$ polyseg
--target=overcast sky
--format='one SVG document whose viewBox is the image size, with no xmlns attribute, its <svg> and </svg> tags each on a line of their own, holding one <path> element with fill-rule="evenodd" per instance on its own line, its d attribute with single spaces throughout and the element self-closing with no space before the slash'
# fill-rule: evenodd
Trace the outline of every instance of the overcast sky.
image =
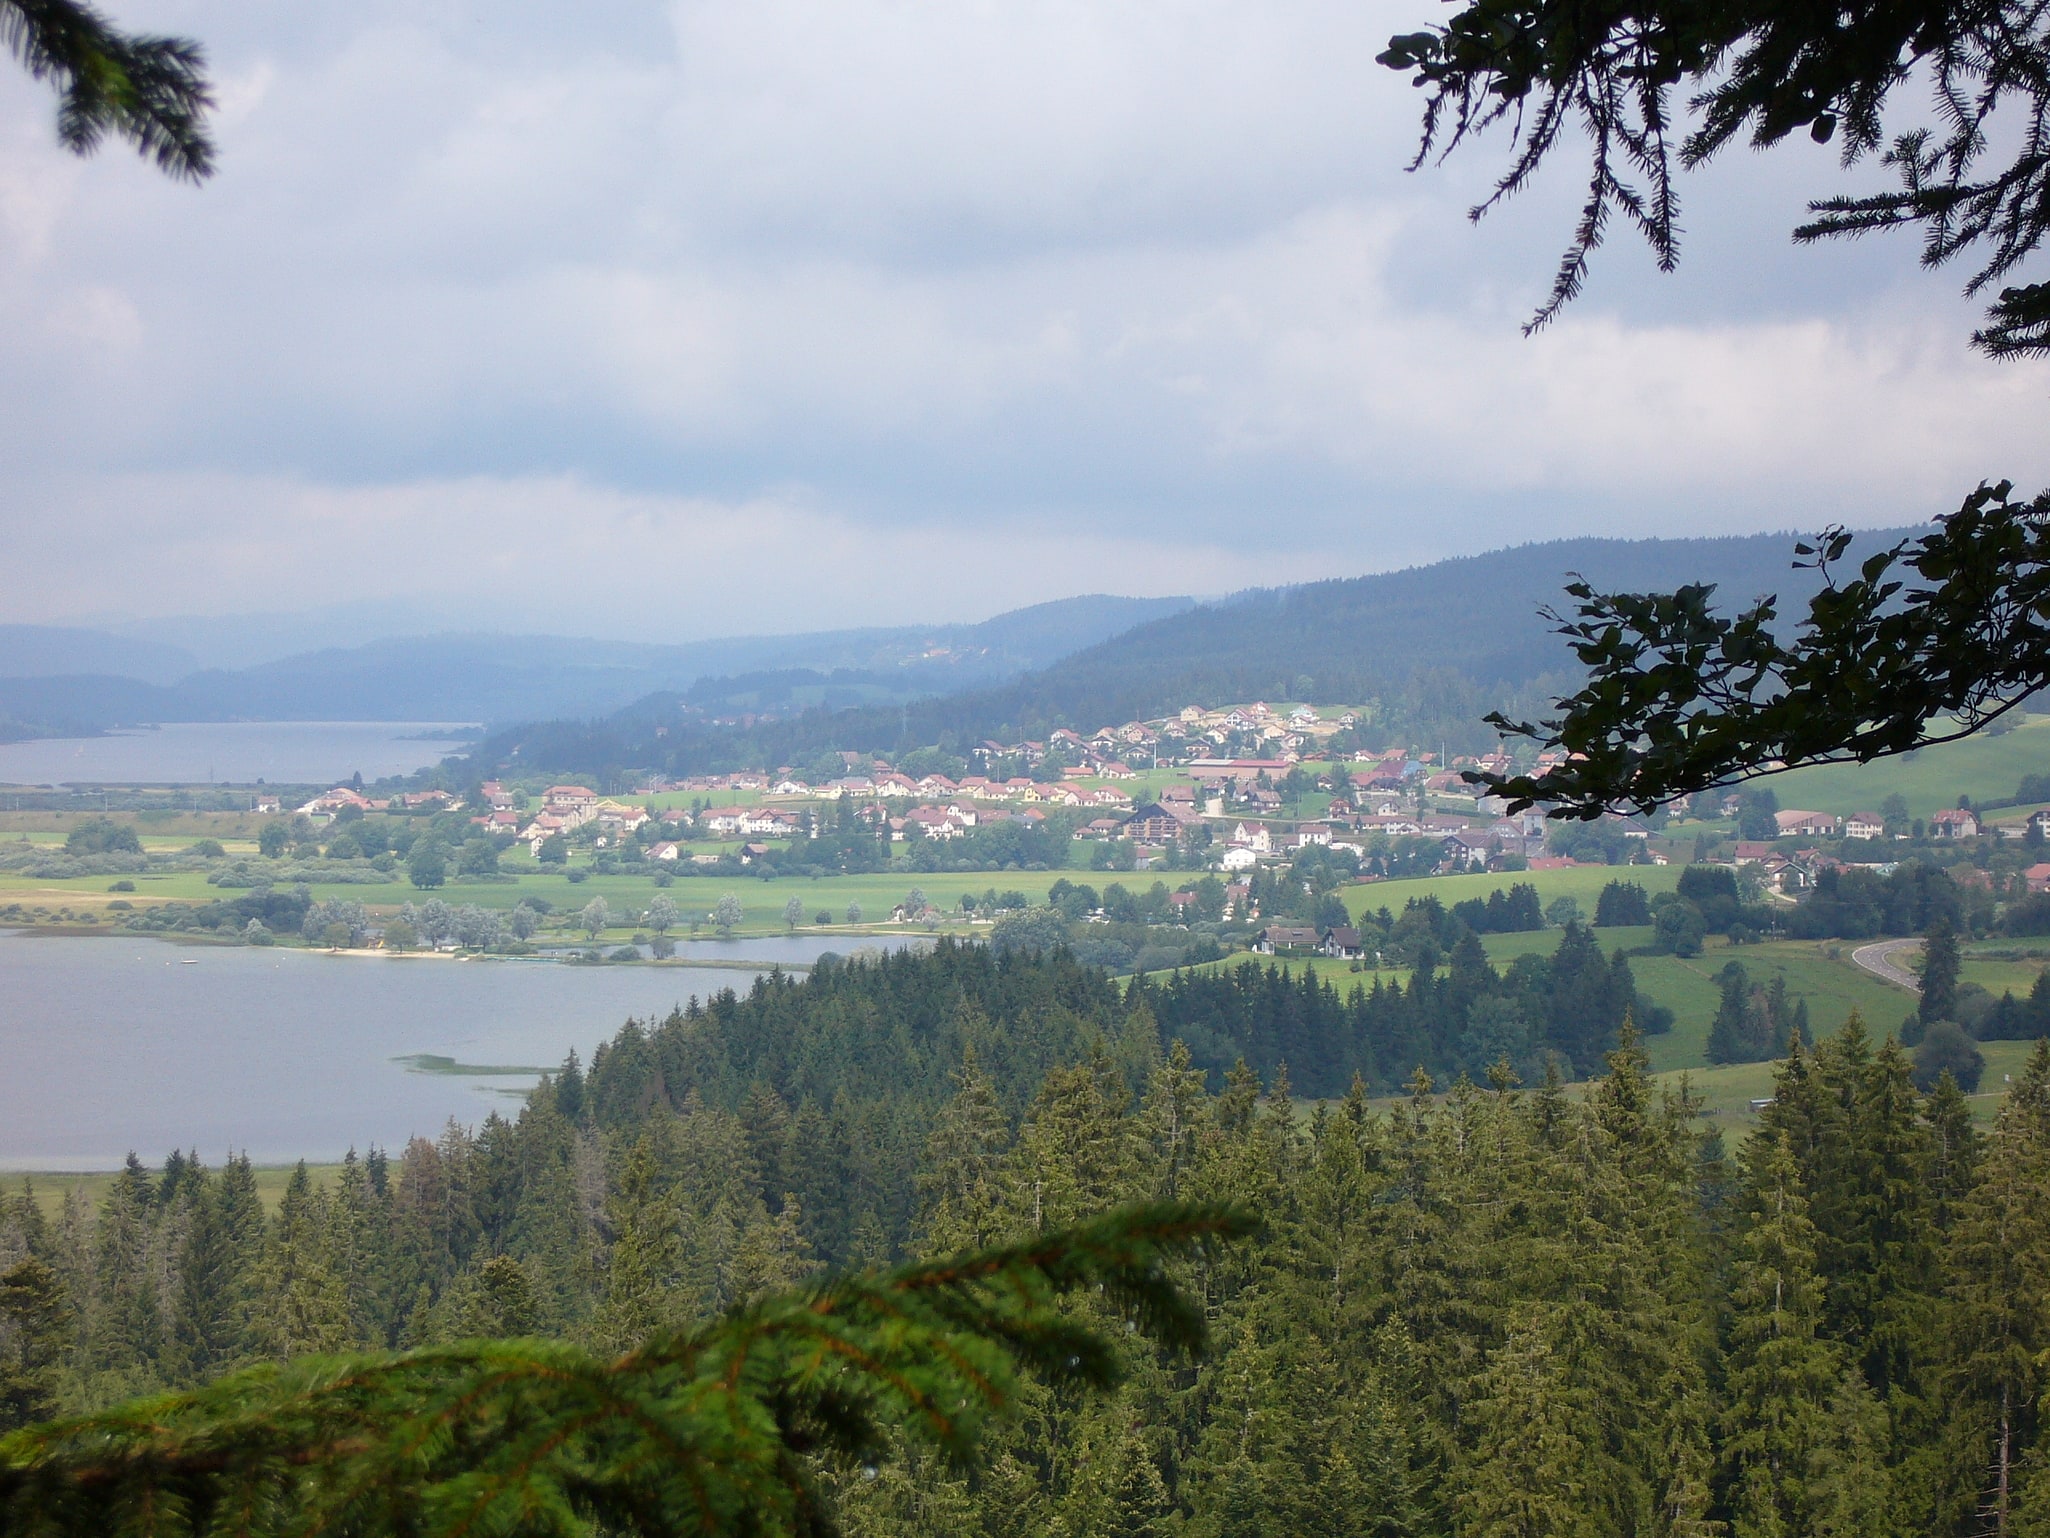
<svg viewBox="0 0 2050 1538">
<path fill-rule="evenodd" d="M 0 620 L 276 611 L 388 599 L 438 619 L 652 639 L 970 617 L 1078 591 L 1197 592 L 1339 575 L 1566 534 L 1712 533 L 1912 522 L 1947 507 L 1982 474 L 2050 481 L 2049 369 L 1976 360 L 1956 276 L 1919 273 L 1912 238 L 1796 250 L 1786 237 L 1807 193 L 1837 181 L 1832 156 L 1807 144 L 1689 179 L 1683 271 L 1666 279 L 1620 235 L 1599 260 L 1590 296 L 1538 340 L 1519 336 L 1572 220 L 1577 164 L 1478 229 L 1462 215 L 1500 163 L 1499 143 L 1411 176 L 1417 93 L 1372 61 L 1388 36 L 1441 14 L 1421 0 L 726 0 L 722 3 L 108 0 L 123 22 L 201 38 L 219 79 L 221 172 L 201 189 L 163 181 L 123 148 L 80 162 L 55 149 L 49 93 L 0 66 Z"/>
</svg>

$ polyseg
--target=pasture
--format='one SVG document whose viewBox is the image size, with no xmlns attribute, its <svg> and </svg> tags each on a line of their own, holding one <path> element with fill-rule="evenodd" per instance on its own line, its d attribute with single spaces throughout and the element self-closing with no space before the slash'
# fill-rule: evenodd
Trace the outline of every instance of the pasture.
<svg viewBox="0 0 2050 1538">
<path fill-rule="evenodd" d="M 1886 796 L 1897 793 L 1906 800 L 1911 817 L 1925 818 L 1939 810 L 1955 806 L 1961 793 L 1978 801 L 2012 798 L 2023 775 L 2050 772 L 2050 719 L 2040 717 L 1997 737 L 1985 734 L 1866 765 L 1831 765 L 1797 770 L 1758 782 L 1773 789 L 1781 806 L 1844 815 L 1858 811 L 1878 811 Z"/>
</svg>

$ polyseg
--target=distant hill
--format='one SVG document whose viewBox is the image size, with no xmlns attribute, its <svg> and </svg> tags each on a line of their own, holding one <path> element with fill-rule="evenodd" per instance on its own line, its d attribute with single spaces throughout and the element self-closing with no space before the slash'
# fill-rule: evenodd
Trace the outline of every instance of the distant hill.
<svg viewBox="0 0 2050 1538">
<path fill-rule="evenodd" d="M 181 647 L 89 629 L 25 625 L 0 625 L 0 679 L 89 674 L 119 676 L 154 685 L 167 685 L 196 671 L 199 665 L 195 655 Z"/>
<path fill-rule="evenodd" d="M 1037 605 L 973 624 L 893 627 L 652 645 L 560 637 L 450 634 L 394 638 L 360 646 L 316 651 L 237 670 L 176 668 L 177 649 L 90 631 L 18 626 L 0 630 L 0 728 L 57 733 L 147 722 L 270 719 L 508 721 L 604 715 L 657 691 L 684 691 L 705 677 L 764 671 L 860 674 L 860 689 L 840 701 L 894 701 L 991 684 L 1052 662 L 1068 652 L 1191 605 L 1188 598 L 1153 599 L 1090 595 Z"/>
<path fill-rule="evenodd" d="M 1540 611 L 1564 604 L 1563 586 L 1577 572 L 1605 591 L 1666 591 L 1691 582 L 1713 582 L 1726 605 L 1746 604 L 1767 593 L 1802 602 L 1817 584 L 1813 573 L 1791 569 L 1792 534 L 1632 541 L 1588 538 L 1520 546 L 1383 574 L 1246 593 L 1152 621 L 977 698 L 976 708 L 994 722 L 1021 726 L 1080 718 L 1095 724 L 1152 717 L 1190 702 L 1213 704 L 1267 697 L 1341 703 L 1397 697 L 1439 675 L 1443 685 L 1516 686 L 1569 676 L 1578 666 Z M 1858 549 L 1875 548 L 1909 531 L 1861 535 Z"/>
<path fill-rule="evenodd" d="M 1577 572 L 1605 590 L 1669 590 L 1690 582 L 1712 582 L 1732 607 L 1776 592 L 1784 613 L 1799 606 L 1816 585 L 1815 573 L 1791 569 L 1794 535 L 1772 534 L 1710 539 L 1577 539 L 1516 547 L 1394 572 L 1244 593 L 1155 618 L 1007 682 L 886 707 L 820 708 L 791 720 L 709 727 L 686 720 L 691 700 L 678 693 L 653 693 L 604 723 L 532 723 L 479 744 L 477 763 L 505 763 L 517 747 L 520 763 L 553 769 L 652 768 L 678 773 L 808 761 L 825 749 L 892 751 L 917 746 L 1042 737 L 1057 725 L 1083 730 L 1162 715 L 1188 704 L 1213 705 L 1257 699 L 1379 704 L 1388 736 L 1467 749 L 1493 740 L 1481 718 L 1492 708 L 1533 715 L 1577 680 L 1577 665 L 1540 610 L 1564 603 L 1563 586 Z M 1913 531 L 1863 533 L 1854 556 Z"/>
</svg>

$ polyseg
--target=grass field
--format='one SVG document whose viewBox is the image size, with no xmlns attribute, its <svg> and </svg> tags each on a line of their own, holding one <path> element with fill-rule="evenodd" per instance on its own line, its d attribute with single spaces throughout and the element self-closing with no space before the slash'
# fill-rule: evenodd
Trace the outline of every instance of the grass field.
<svg viewBox="0 0 2050 1538">
<path fill-rule="evenodd" d="M 1772 1096 L 1776 1064 L 1769 1062 L 1700 1070 L 1658 1073 L 1658 1081 L 1674 1089 L 1684 1080 L 1703 1101 L 1703 1111 L 1723 1132 L 1730 1152 L 1734 1152 L 1740 1140 L 1758 1125 L 1758 1115 L 1750 1109 L 1750 1101 Z M 2022 1042 L 1995 1042 L 1980 1044 L 1986 1065 L 1979 1092 L 1970 1097 L 1973 1119 L 1982 1129 L 1991 1124 L 2007 1091 L 2006 1076 L 2019 1075 L 2034 1044 Z"/>
<path fill-rule="evenodd" d="M 917 887 L 941 909 L 952 909 L 964 893 L 1017 891 L 1042 904 L 1052 883 L 1064 876 L 1102 888 L 1115 880 L 1139 891 L 1170 873 L 1010 872 L 939 874 L 889 873 L 764 881 L 757 878 L 678 875 L 665 891 L 683 914 L 686 933 L 691 916 L 705 914 L 730 891 L 746 910 L 740 933 L 783 933 L 782 909 L 793 896 L 804 901 L 806 930 L 822 908 L 844 924 L 850 903 L 860 903 L 864 925 L 887 921 L 892 908 Z M 576 912 L 600 895 L 620 915 L 639 915 L 661 890 L 649 876 L 595 875 L 578 884 L 559 874 L 527 874 L 510 883 L 453 883 L 431 892 L 418 891 L 403 879 L 380 885 L 313 884 L 313 896 L 363 902 L 374 914 L 387 915 L 403 904 L 437 896 L 451 905 L 466 903 L 508 910 L 524 898 L 542 897 L 558 911 Z M 105 903 L 118 896 L 141 908 L 168 901 L 201 902 L 242 895 L 241 890 L 210 887 L 201 872 L 133 876 L 136 892 L 110 894 L 112 878 L 103 876 L 56 881 L 38 880 L 14 872 L 0 872 L 0 901 L 91 909 L 105 914 Z M 616 927 L 606 937 L 617 940 L 630 930 Z"/>
<path fill-rule="evenodd" d="M 2019 998 L 2026 996 L 2033 987 L 2044 965 L 2043 961 L 2006 960 L 1966 957 L 1961 968 L 1962 981 L 1980 985 L 1996 996 L 2010 990 Z"/>
<path fill-rule="evenodd" d="M 1860 810 L 1877 811 L 1887 795 L 1898 793 L 1906 800 L 1912 817 L 1925 818 L 1939 809 L 1954 807 L 1960 794 L 1970 794 L 1976 801 L 2011 797 L 2024 774 L 2050 772 L 2050 718 L 2033 720 L 2000 737 L 1980 735 L 1901 758 L 1883 760 L 1869 765 L 1835 765 L 1799 770 L 1763 781 L 1775 790 L 1780 806 L 1843 815 Z"/>
<path fill-rule="evenodd" d="M 1912 998 L 1851 964 L 1849 947 L 1800 942 L 1776 942 L 1733 948 L 1714 942 L 1701 956 L 1685 959 L 1667 956 L 1633 958 L 1631 965 L 1641 990 L 1676 1013 L 1673 1031 L 1646 1041 L 1655 1069 L 1662 1071 L 1704 1066 L 1706 1039 L 1721 997 L 1714 977 L 1729 960 L 1740 960 L 1756 985 L 1769 986 L 1774 976 L 1784 976 L 1790 996 L 1807 999 L 1812 1029 L 1819 1035 L 1835 1032 L 1856 1008 L 1875 1035 L 1891 1034 L 1914 1005 Z"/>
</svg>

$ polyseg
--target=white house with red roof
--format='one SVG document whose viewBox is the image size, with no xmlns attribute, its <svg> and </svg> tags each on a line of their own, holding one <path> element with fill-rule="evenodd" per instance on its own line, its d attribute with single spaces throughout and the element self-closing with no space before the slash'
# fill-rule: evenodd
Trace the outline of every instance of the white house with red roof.
<svg viewBox="0 0 2050 1538">
<path fill-rule="evenodd" d="M 1933 838 L 1958 840 L 1977 837 L 1980 832 L 1980 822 L 1975 813 L 1967 808 L 1940 810 L 1929 819 L 1930 834 Z"/>
<path fill-rule="evenodd" d="M 1838 835 L 1839 827 L 1838 820 L 1830 815 L 1812 811 L 1789 809 L 1774 813 L 1778 836 L 1785 837 L 1833 838 Z"/>
</svg>

